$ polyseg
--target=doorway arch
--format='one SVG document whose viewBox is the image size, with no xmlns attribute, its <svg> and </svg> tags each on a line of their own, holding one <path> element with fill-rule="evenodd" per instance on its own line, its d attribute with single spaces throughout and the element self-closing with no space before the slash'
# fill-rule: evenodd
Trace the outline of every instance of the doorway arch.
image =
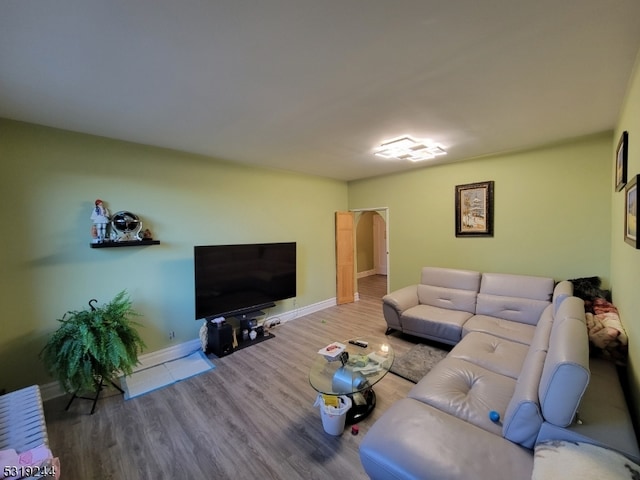
<svg viewBox="0 0 640 480">
<path fill-rule="evenodd" d="M 389 207 L 379 207 L 377 208 L 353 209 L 349 210 L 355 214 L 356 232 L 354 273 L 355 279 L 374 274 L 386 275 L 386 293 L 389 292 L 390 279 L 389 256 Z M 360 236 L 366 236 L 365 240 Z"/>
</svg>

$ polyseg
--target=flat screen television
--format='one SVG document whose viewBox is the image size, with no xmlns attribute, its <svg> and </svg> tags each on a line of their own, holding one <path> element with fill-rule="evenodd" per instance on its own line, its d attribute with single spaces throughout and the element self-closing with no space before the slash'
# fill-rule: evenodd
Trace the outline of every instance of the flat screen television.
<svg viewBox="0 0 640 480">
<path fill-rule="evenodd" d="M 275 302 L 296 296 L 296 242 L 279 243 L 194 246 L 195 299 L 195 320 L 242 316 L 273 306 Z"/>
</svg>

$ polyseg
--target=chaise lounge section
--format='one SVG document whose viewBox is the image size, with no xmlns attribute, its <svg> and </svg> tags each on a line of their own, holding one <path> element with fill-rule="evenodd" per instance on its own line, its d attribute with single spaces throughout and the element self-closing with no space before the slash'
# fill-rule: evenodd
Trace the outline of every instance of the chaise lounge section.
<svg viewBox="0 0 640 480">
<path fill-rule="evenodd" d="M 534 465 L 533 449 L 540 441 L 562 439 L 591 443 L 616 450 L 637 461 L 640 454 L 615 368 L 609 364 L 590 360 L 583 300 L 572 296 L 572 284 L 566 280 L 556 284 L 551 278 L 426 267 L 422 269 L 421 284 L 403 288 L 384 297 L 383 310 L 389 328 L 453 345 L 451 352 L 413 387 L 406 398 L 397 402 L 374 424 L 361 443 L 360 454 L 363 466 L 372 479 L 448 479 L 475 478 L 508 479 L 531 478 Z M 491 410 L 501 415 L 496 422 L 489 417 Z M 609 392 L 606 399 L 601 394 L 604 388 Z M 590 375 L 593 367 L 598 375 Z M 585 407 L 587 398 L 592 405 Z"/>
</svg>

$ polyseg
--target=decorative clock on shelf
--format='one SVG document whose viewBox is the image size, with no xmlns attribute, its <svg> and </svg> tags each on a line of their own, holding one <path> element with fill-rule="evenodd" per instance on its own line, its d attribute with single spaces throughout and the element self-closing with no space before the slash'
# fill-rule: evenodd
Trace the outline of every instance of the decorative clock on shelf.
<svg viewBox="0 0 640 480">
<path fill-rule="evenodd" d="M 112 241 L 117 242 L 140 241 L 142 240 L 140 233 L 142 229 L 142 223 L 138 216 L 128 211 L 119 211 L 112 216 L 111 224 Z"/>
<path fill-rule="evenodd" d="M 136 214 L 128 211 L 118 211 L 112 217 L 101 199 L 95 200 L 95 206 L 92 211 L 91 219 L 93 223 L 91 230 L 92 240 L 90 244 L 90 248 L 104 248 L 159 245 L 160 241 L 154 240 L 151 231 L 147 228 L 143 230 L 142 222 Z"/>
</svg>

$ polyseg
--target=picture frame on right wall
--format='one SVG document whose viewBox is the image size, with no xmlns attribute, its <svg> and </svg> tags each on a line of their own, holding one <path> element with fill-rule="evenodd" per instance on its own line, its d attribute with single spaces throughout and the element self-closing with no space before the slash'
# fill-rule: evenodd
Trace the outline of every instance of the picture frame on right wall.
<svg viewBox="0 0 640 480">
<path fill-rule="evenodd" d="M 636 249 L 640 246 L 637 240 L 637 214 L 638 194 L 637 187 L 639 175 L 635 175 L 631 181 L 626 184 L 625 193 L 625 225 L 624 240 Z"/>
<path fill-rule="evenodd" d="M 621 136 L 617 146 L 616 153 L 615 185 L 615 191 L 621 191 L 625 186 L 627 179 L 627 168 L 628 146 L 628 132 L 624 131 Z"/>
</svg>

